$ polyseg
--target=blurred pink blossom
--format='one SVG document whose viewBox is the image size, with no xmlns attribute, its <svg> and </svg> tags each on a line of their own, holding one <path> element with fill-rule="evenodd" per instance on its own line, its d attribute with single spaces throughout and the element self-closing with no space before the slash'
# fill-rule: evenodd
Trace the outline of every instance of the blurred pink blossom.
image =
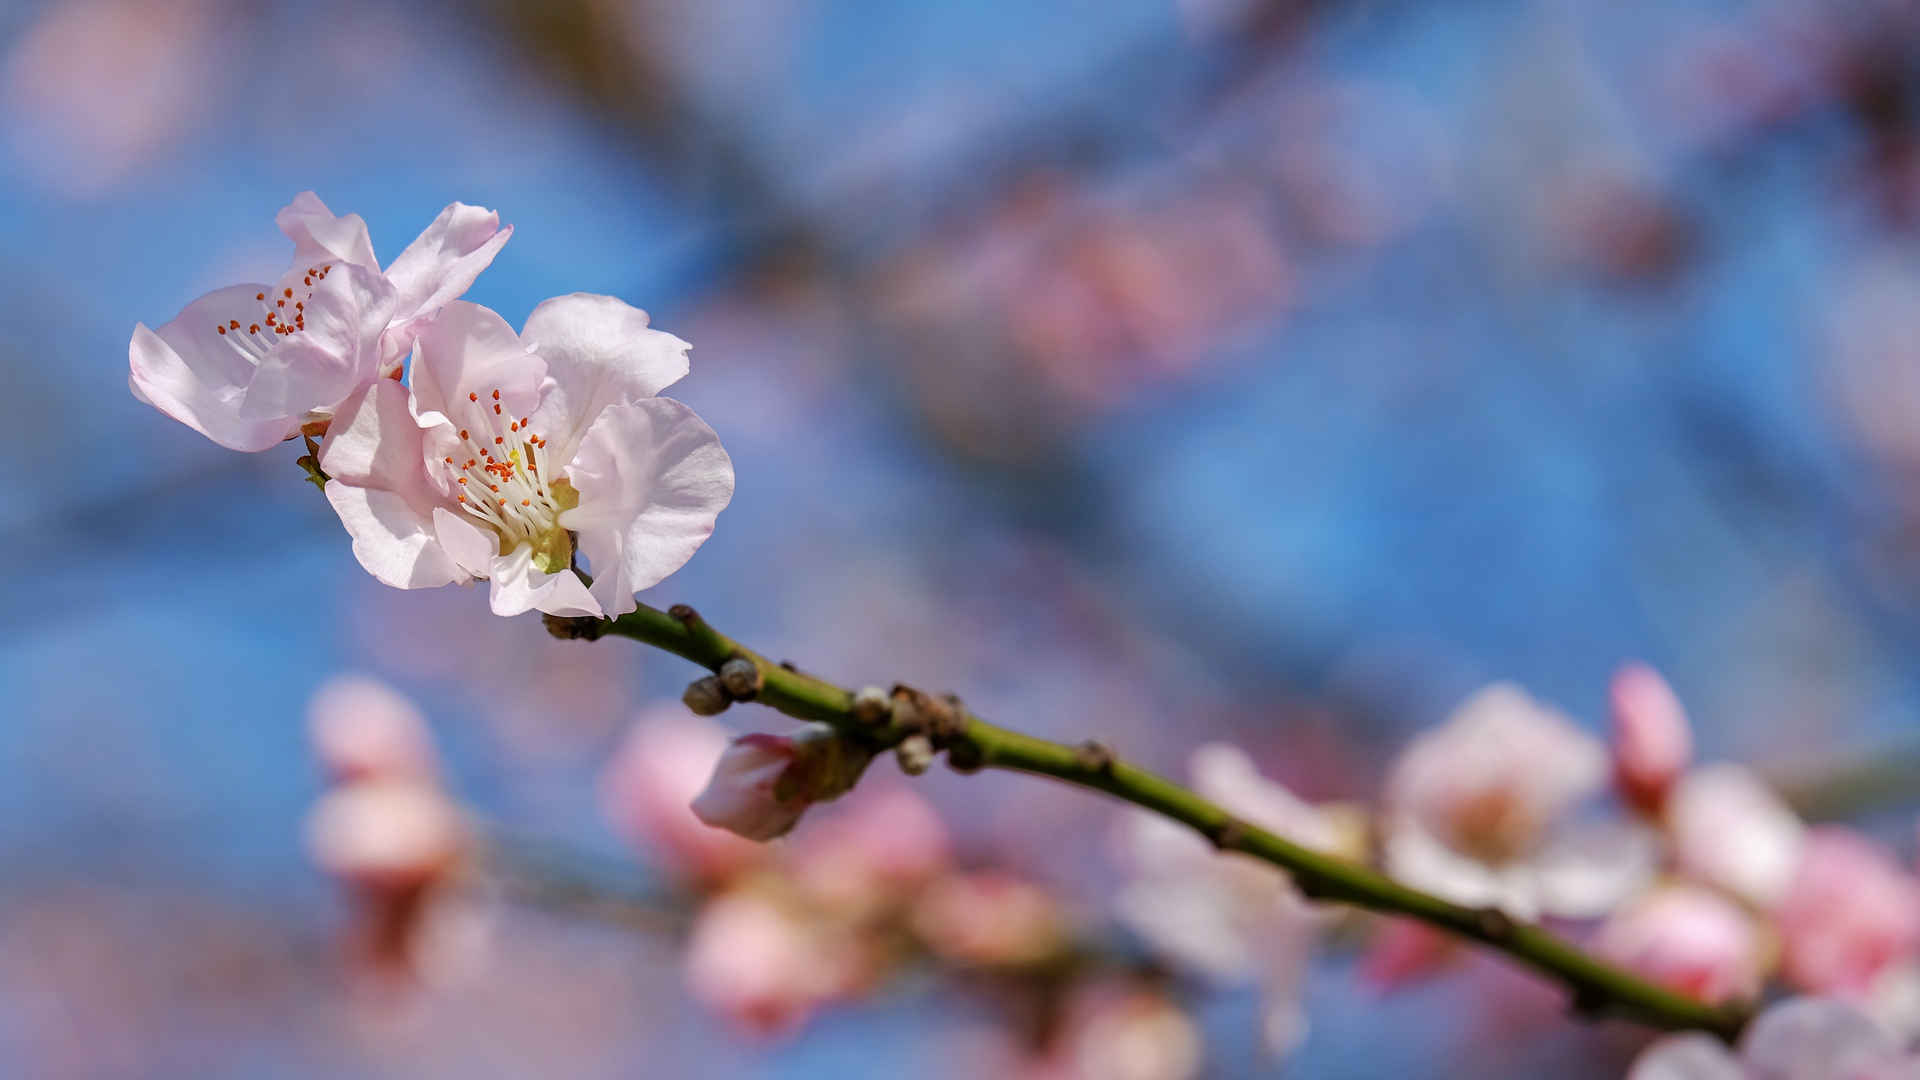
<svg viewBox="0 0 1920 1080">
<path fill-rule="evenodd" d="M 1689 878 L 1724 890 L 1768 912 L 1784 900 L 1799 863 L 1805 827 L 1772 789 L 1743 766 L 1723 763 L 1698 768 L 1685 775 L 1669 797 L 1666 808 L 1666 824 L 1676 869 Z"/>
<path fill-rule="evenodd" d="M 1809 831 L 1790 887 L 1777 915 L 1784 946 L 1784 974 L 1796 985 L 1807 991 L 1865 998 L 1881 975 L 1897 964 L 1920 956 L 1920 881 L 1902 869 L 1888 853 L 1862 835 L 1842 827 L 1821 827 Z"/>
<path fill-rule="evenodd" d="M 1465 700 L 1442 726 L 1417 736 L 1394 764 L 1385 785 L 1385 865 L 1395 877 L 1463 904 L 1494 905 L 1521 919 L 1546 914 L 1580 918 L 1600 916 L 1638 889 L 1650 876 L 1655 853 L 1654 837 L 1644 830 L 1616 822 L 1567 823 L 1568 811 L 1603 788 L 1609 768 L 1605 745 L 1514 685 L 1495 683 Z"/>
<path fill-rule="evenodd" d="M 408 779 L 431 782 L 437 774 L 436 756 L 426 721 L 411 701 L 384 683 L 362 677 L 337 677 L 321 687 L 309 704 L 309 732 L 314 751 L 334 783 L 378 779 Z"/>
<path fill-rule="evenodd" d="M 728 746 L 727 732 L 716 723 L 691 715 L 678 703 L 656 705 L 643 712 L 600 776 L 601 810 L 619 833 L 660 861 L 665 869 L 686 878 L 708 883 L 725 881 L 763 858 L 764 849 L 732 833 L 701 822 L 690 807 Z"/>
<path fill-rule="evenodd" d="M 1246 857 L 1221 854 L 1190 829 L 1154 815 L 1132 811 L 1122 820 L 1121 856 L 1135 874 L 1114 898 L 1119 919 L 1167 957 L 1203 976 L 1227 982 L 1258 981 L 1265 991 L 1263 1033 L 1269 1049 L 1278 1056 L 1291 1051 L 1304 1037 L 1307 1023 L 1300 1004 L 1301 987 L 1314 943 L 1331 914 L 1309 905 L 1281 872 Z M 1303 845 L 1332 854 L 1358 857 L 1357 828 L 1340 810 L 1310 806 L 1278 784 L 1261 777 L 1243 750 L 1224 744 L 1208 744 L 1195 752 L 1190 766 L 1196 788 L 1243 819 Z"/>
<path fill-rule="evenodd" d="M 1745 910 L 1716 891 L 1690 884 L 1660 886 L 1610 915 L 1592 943 L 1598 954 L 1659 984 L 1712 1004 L 1756 998 L 1762 985 L 1769 950 L 1759 925 Z"/>
<path fill-rule="evenodd" d="M 1048 1055 L 1016 1074 L 1023 1080 L 1191 1080 L 1201 1074 L 1204 1047 L 1201 1034 L 1193 1019 L 1164 993 L 1142 983 L 1113 982 L 1092 984 L 1078 991 L 1068 1004 L 1062 1027 L 1050 1044 Z"/>
<path fill-rule="evenodd" d="M 1382 991 L 1391 991 L 1421 978 L 1437 970 L 1452 959 L 1459 942 L 1450 935 L 1427 924 L 1410 918 L 1391 917 L 1380 920 L 1379 928 L 1368 942 L 1360 967 L 1360 975 L 1366 983 Z"/>
<path fill-rule="evenodd" d="M 919 896 L 910 920 L 916 935 L 940 956 L 960 964 L 983 967 L 1020 967 L 1041 963 L 1059 954 L 1070 943 L 1070 923 L 1059 901 L 1044 887 L 1005 872 L 992 870 L 949 875 L 932 884 Z"/>
<path fill-rule="evenodd" d="M 1920 1059 L 1907 1055 L 1887 1030 L 1846 1004 L 1823 998 L 1792 998 L 1771 1007 L 1754 1020 L 1740 1040 L 1737 1054 L 1711 1035 L 1699 1032 L 1669 1035 L 1653 1043 L 1634 1061 L 1627 1080 L 1911 1080 L 1920 1074 Z"/>
<path fill-rule="evenodd" d="M 753 840 L 768 841 L 787 834 L 812 804 L 837 797 L 849 790 L 870 758 L 870 753 L 853 746 L 826 725 L 810 724 L 791 737 L 755 732 L 733 739 L 716 763 L 706 786 L 692 802 L 693 813 L 702 821 Z"/>
<path fill-rule="evenodd" d="M 945 870 L 951 857 L 951 842 L 945 823 L 931 805 L 906 787 L 859 791 L 792 841 L 785 862 L 797 885 L 813 903 L 847 918 L 858 918 L 904 903 Z"/>
<path fill-rule="evenodd" d="M 1686 713 L 1677 696 L 1657 671 L 1644 664 L 1632 663 L 1622 666 L 1614 675 L 1610 688 L 1610 712 L 1615 785 L 1624 799 L 1644 811 L 1657 812 L 1691 759 L 1692 741 Z"/>
<path fill-rule="evenodd" d="M 435 787 L 403 778 L 346 784 L 325 794 L 310 813 L 307 824 L 307 846 L 316 863 L 330 874 L 350 884 L 373 892 L 394 893 L 417 889 L 437 880 L 452 868 L 463 852 L 467 836 L 457 808 Z"/>
<path fill-rule="evenodd" d="M 736 891 L 717 897 L 700 909 L 685 955 L 685 975 L 692 996 L 752 1036 L 775 1037 L 792 1033 L 821 1005 L 859 989 L 872 979 L 877 968 L 871 944 L 827 921 L 810 917 L 782 898 L 758 891 Z"/>
</svg>

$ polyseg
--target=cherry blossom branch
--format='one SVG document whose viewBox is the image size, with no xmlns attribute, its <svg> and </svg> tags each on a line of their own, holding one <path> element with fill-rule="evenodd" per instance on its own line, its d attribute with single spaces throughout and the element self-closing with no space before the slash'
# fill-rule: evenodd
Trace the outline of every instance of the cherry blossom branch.
<svg viewBox="0 0 1920 1080">
<path fill-rule="evenodd" d="M 942 751 L 957 772 L 997 768 L 1050 777 L 1107 794 L 1189 826 L 1222 851 L 1246 854 L 1282 869 L 1308 898 L 1408 917 L 1493 948 L 1567 986 L 1575 1012 L 1587 1017 L 1618 1016 L 1663 1029 L 1708 1031 L 1731 1042 L 1751 1016 L 1747 1009 L 1704 1005 L 1597 960 L 1573 944 L 1537 926 L 1517 922 L 1497 909 L 1460 905 L 1400 883 L 1362 866 L 1306 848 L 1244 821 L 1192 791 L 1123 760 L 1095 741 L 1073 746 L 1020 733 L 983 721 L 951 696 L 938 698 L 901 685 L 888 694 L 856 693 L 785 664 L 774 664 L 715 630 L 691 608 L 680 604 L 665 612 L 644 605 L 614 620 L 546 616 L 546 626 L 556 637 L 591 640 L 610 635 L 626 637 L 682 657 L 715 673 L 689 687 L 689 702 L 724 706 L 728 700 L 751 700 L 799 719 L 829 724 L 844 736 L 877 750 L 896 749 L 912 772 Z"/>
</svg>

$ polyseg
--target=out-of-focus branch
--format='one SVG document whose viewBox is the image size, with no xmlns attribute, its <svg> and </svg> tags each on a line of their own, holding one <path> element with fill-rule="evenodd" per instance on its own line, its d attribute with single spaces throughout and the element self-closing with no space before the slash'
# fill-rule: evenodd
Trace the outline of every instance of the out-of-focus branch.
<svg viewBox="0 0 1920 1080">
<path fill-rule="evenodd" d="M 958 771 L 999 768 L 1046 776 L 1105 793 L 1192 827 L 1222 851 L 1250 855 L 1286 871 L 1308 897 L 1412 918 L 1491 947 L 1566 985 L 1581 1015 L 1616 1015 L 1660 1028 L 1704 1030 L 1731 1040 L 1749 1019 L 1746 1009 L 1708 1006 L 1665 989 L 1602 962 L 1540 927 L 1519 923 L 1495 909 L 1466 907 L 1405 885 L 1359 865 L 1303 847 L 1233 816 L 1226 809 L 1171 781 L 1123 761 L 1097 742 L 1073 746 L 1027 735 L 982 721 L 952 697 L 936 698 L 903 685 L 887 696 L 861 695 L 785 665 L 774 664 L 715 630 L 684 604 L 665 612 L 644 605 L 615 620 L 547 616 L 547 628 L 558 637 L 590 640 L 609 635 L 627 637 L 688 659 L 719 675 L 726 669 L 737 700 L 752 700 L 799 719 L 829 724 L 844 735 L 882 749 L 921 739 Z M 743 663 L 752 665 L 758 678 L 738 679 Z"/>
</svg>

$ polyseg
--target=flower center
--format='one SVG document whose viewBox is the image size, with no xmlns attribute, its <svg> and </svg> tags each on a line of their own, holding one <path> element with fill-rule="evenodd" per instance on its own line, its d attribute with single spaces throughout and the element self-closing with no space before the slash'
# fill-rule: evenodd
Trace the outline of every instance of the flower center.
<svg viewBox="0 0 1920 1080">
<path fill-rule="evenodd" d="M 552 574 L 570 566 L 572 551 L 570 536 L 557 520 L 561 512 L 578 504 L 578 495 L 564 477 L 550 476 L 551 461 L 545 456 L 547 440 L 530 430 L 527 419 L 504 415 L 497 388 L 488 403 L 476 392 L 469 393 L 469 423 L 482 426 L 460 429 L 461 449 L 467 456 L 446 456 L 441 464 L 457 487 L 459 504 L 467 514 L 489 526 L 499 537 L 501 554 L 508 554 L 523 543 L 532 545 L 534 566 Z"/>
<path fill-rule="evenodd" d="M 297 273 L 286 274 L 275 289 L 256 293 L 255 299 L 261 306 L 260 313 L 242 312 L 253 317 L 243 326 L 241 319 L 231 318 L 224 324 L 216 324 L 216 333 L 227 338 L 256 362 L 275 342 L 269 335 L 288 336 L 305 330 L 304 316 L 306 301 L 312 299 L 312 287 L 330 273 L 331 263 L 318 267 L 308 267 L 300 277 L 300 286 L 290 285 Z M 304 295 L 296 297 L 296 289 L 305 289 Z"/>
</svg>

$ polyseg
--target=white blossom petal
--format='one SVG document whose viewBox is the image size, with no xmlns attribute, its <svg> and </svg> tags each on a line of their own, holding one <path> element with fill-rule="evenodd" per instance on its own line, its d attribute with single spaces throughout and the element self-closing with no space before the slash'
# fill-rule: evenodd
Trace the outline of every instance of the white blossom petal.
<svg viewBox="0 0 1920 1080">
<path fill-rule="evenodd" d="M 608 615 L 619 615 L 635 609 L 634 592 L 653 586 L 684 565 L 711 534 L 718 514 L 732 498 L 734 478 L 731 462 L 713 430 L 690 409 L 672 399 L 652 398 L 608 407 L 589 430 L 566 474 L 579 496 L 579 506 L 560 514 L 560 523 L 578 534 L 580 547 L 596 577 L 592 592 Z"/>
<path fill-rule="evenodd" d="M 1555 831 L 1528 860 L 1536 877 L 1542 911 L 1563 918 L 1587 919 L 1603 916 L 1646 887 L 1656 873 L 1659 853 L 1657 836 L 1647 828 L 1620 821 L 1594 821 L 1569 825 Z"/>
<path fill-rule="evenodd" d="M 1891 1080 L 1896 1076 L 1913 1077 L 1911 1066 L 1900 1072 L 1890 1071 L 1897 1063 L 1901 1051 L 1887 1031 L 1853 1007 L 1835 1000 L 1807 997 L 1788 1000 L 1763 1012 L 1749 1027 L 1740 1041 L 1740 1056 L 1753 1080 L 1850 1080 L 1857 1077 Z"/>
<path fill-rule="evenodd" d="M 245 418 L 239 407 L 255 371 L 254 360 L 237 342 L 246 328 L 230 329 L 231 313 L 253 304 L 254 295 L 265 291 L 266 285 L 241 284 L 210 292 L 192 302 L 172 321 L 155 330 L 137 324 L 130 343 L 130 382 L 138 395 L 169 416 L 230 449 L 251 452 L 269 448 L 298 431 L 298 421 L 285 417 Z"/>
<path fill-rule="evenodd" d="M 670 334 L 650 328 L 648 314 L 613 297 L 580 293 L 550 299 L 537 306 L 526 322 L 521 337 L 545 359 L 554 380 L 534 425 L 552 442 L 561 460 L 571 459 L 586 432 L 608 406 L 651 399 L 689 372 L 688 343 Z"/>
<path fill-rule="evenodd" d="M 553 615 L 601 617 L 603 612 L 578 576 L 570 568 L 554 573 L 543 572 L 532 565 L 533 552 L 529 545 L 521 544 L 510 553 L 492 558 L 489 571 L 491 608 L 496 615 L 515 616 L 536 609 Z"/>
<path fill-rule="evenodd" d="M 1687 1032 L 1664 1037 L 1653 1044 L 1636 1059 L 1627 1076 L 1627 1080 L 1748 1080 L 1746 1071 L 1718 1038 L 1699 1032 Z"/>
<path fill-rule="evenodd" d="M 357 214 L 335 216 L 313 191 L 303 191 L 276 215 L 276 224 L 296 246 L 295 263 L 300 264 L 317 264 L 332 260 L 377 270 L 378 266 L 364 220 Z"/>
<path fill-rule="evenodd" d="M 1773 790 L 1746 768 L 1732 764 L 1714 764 L 1687 773 L 1670 796 L 1667 807 L 1667 822 L 1676 863 L 1683 874 L 1734 893 L 1765 910 L 1772 910 L 1785 898 L 1798 866 L 1806 828 Z"/>
<path fill-rule="evenodd" d="M 461 296 L 490 264 L 513 233 L 512 225 L 501 227 L 498 213 L 486 208 L 455 202 L 444 208 L 435 220 L 387 267 L 386 275 L 397 291 L 396 322 L 403 323 L 434 311 Z"/>
</svg>

